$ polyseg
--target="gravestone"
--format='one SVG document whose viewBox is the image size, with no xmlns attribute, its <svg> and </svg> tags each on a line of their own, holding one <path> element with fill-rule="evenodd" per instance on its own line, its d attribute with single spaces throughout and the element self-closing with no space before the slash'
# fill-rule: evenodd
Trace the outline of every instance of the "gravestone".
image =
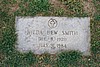
<svg viewBox="0 0 100 67">
<path fill-rule="evenodd" d="M 52 54 L 56 54 L 55 53 L 67 50 L 76 50 L 81 51 L 84 55 L 88 55 L 91 53 L 89 52 L 90 46 L 90 18 L 86 17 L 82 18 L 73 17 L 75 18 L 59 17 L 16 17 L 16 32 L 18 36 L 17 37 L 17 44 L 19 45 L 16 45 L 17 49 L 21 52 L 27 52 L 31 51 L 35 53 L 36 54 L 41 54 L 45 52 Z"/>
</svg>

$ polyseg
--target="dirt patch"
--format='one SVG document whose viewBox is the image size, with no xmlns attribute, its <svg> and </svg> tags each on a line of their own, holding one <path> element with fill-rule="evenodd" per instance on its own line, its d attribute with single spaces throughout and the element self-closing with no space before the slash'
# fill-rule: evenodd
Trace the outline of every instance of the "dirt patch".
<svg viewBox="0 0 100 67">
<path fill-rule="evenodd" d="M 5 58 L 4 54 L 0 52 L 0 64 L 3 63 L 3 62 Z"/>
<path fill-rule="evenodd" d="M 18 10 L 19 9 L 19 5 L 17 4 L 13 4 L 12 8 L 11 6 L 11 11 L 9 12 L 14 12 Z"/>
<path fill-rule="evenodd" d="M 84 7 L 83 6 L 84 11 L 90 15 L 91 16 L 93 16 L 96 11 L 95 7 L 92 1 L 93 0 L 90 0 L 86 1 L 82 0 L 83 5 Z"/>
<path fill-rule="evenodd" d="M 61 8 L 66 11 L 66 7 L 67 9 L 66 5 L 65 5 L 61 2 L 57 0 L 49 0 L 50 4 L 51 2 L 52 7 L 56 8 L 57 9 Z"/>
<path fill-rule="evenodd" d="M 86 0 L 81 0 L 81 4 L 82 2 L 84 12 L 88 14 L 89 16 L 93 16 L 95 14 L 96 10 L 96 9 L 92 1 L 93 0 L 84 1 Z M 49 1 L 53 7 L 57 9 L 61 8 L 62 9 L 67 13 L 67 12 L 72 13 L 66 8 L 68 7 L 64 4 L 62 4 L 64 3 L 58 0 L 49 0 Z"/>
<path fill-rule="evenodd" d="M 17 1 L 15 1 L 17 2 L 9 5 L 10 9 L 9 10 L 9 14 L 11 14 L 15 12 L 20 9 L 19 4 L 20 6 L 21 1 L 19 0 Z M 25 5 L 26 5 L 26 4 L 25 3 Z"/>
</svg>

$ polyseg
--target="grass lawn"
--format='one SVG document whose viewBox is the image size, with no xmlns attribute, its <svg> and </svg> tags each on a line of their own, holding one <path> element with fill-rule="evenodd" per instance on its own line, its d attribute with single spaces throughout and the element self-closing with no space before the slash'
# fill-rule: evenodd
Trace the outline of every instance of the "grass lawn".
<svg viewBox="0 0 100 67">
<path fill-rule="evenodd" d="M 54 0 L 56 1 L 52 0 L 0 0 L 0 67 L 99 67 L 100 65 L 100 0 Z M 74 17 L 90 17 L 91 19 L 90 25 L 91 27 L 91 55 L 89 56 L 82 56 L 82 54 L 80 52 L 76 51 L 69 51 L 63 52 L 59 54 L 52 54 L 54 55 L 43 53 L 45 54 L 39 55 L 38 55 L 31 53 L 32 52 L 21 54 L 23 53 L 18 52 L 15 48 L 17 38 L 17 34 L 15 32 L 15 17 L 17 16 L 57 16 Z"/>
</svg>

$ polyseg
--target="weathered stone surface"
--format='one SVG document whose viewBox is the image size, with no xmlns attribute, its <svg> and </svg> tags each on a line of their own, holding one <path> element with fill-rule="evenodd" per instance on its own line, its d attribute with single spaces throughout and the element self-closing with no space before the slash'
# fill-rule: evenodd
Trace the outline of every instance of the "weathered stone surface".
<svg viewBox="0 0 100 67">
<path fill-rule="evenodd" d="M 54 54 L 63 50 L 78 50 L 82 52 L 86 55 L 89 54 L 90 44 L 90 18 L 84 17 L 86 18 L 81 18 L 73 17 L 75 18 L 59 17 L 16 17 L 16 33 L 18 34 L 18 38 L 17 43 L 19 45 L 16 46 L 19 51 L 24 52 L 32 51 L 33 52 L 36 54 L 41 54 L 45 52 L 47 52 L 51 54 Z"/>
</svg>

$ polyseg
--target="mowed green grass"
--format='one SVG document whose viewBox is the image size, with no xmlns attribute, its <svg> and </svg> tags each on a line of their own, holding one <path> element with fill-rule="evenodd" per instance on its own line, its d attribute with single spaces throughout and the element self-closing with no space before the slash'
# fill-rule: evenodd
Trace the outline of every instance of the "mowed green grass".
<svg viewBox="0 0 100 67">
<path fill-rule="evenodd" d="M 83 6 L 81 2 L 82 1 L 76 0 L 68 0 L 70 1 L 64 0 L 60 0 L 60 1 L 65 3 L 65 7 L 66 6 L 69 8 L 65 9 L 69 11 L 69 13 L 65 13 L 63 9 L 62 8 L 56 9 L 47 1 L 49 0 L 0 0 L 0 67 L 99 67 L 100 65 L 100 1 L 98 0 L 92 0 L 93 3 L 96 10 L 95 14 L 93 15 L 87 13 L 83 10 Z M 15 32 L 15 17 L 18 16 L 59 16 L 76 17 L 91 17 L 91 26 L 90 24 L 91 30 L 91 55 L 89 56 L 82 56 L 82 54 L 80 52 L 76 51 L 66 51 L 59 54 L 55 54 L 53 55 L 45 53 L 41 55 L 36 55 L 31 52 L 22 54 L 23 53 L 18 52 L 15 48 L 17 38 L 17 34 Z M 72 12 L 74 13 L 71 13 Z"/>
</svg>

